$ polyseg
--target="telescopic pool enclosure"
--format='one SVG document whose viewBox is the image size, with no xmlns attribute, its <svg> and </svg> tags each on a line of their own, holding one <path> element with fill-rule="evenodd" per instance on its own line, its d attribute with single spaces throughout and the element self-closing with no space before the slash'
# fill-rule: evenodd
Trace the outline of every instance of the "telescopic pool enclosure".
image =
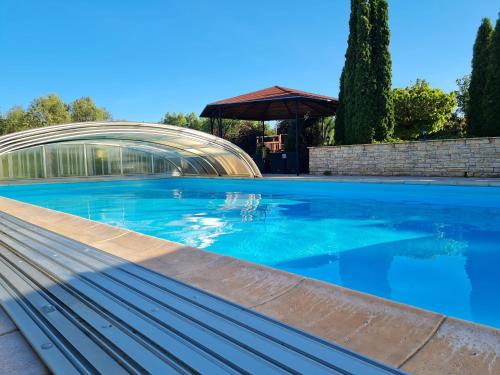
<svg viewBox="0 0 500 375">
<path fill-rule="evenodd" d="M 0 179 L 34 179 L 72 177 L 116 176 L 158 174 L 176 176 L 228 176 L 261 177 L 259 170 L 248 154 L 230 142 L 223 139 L 200 131 L 168 125 L 150 123 L 128 122 L 86 122 L 51 126 L 14 133 L 0 137 Z"/>
</svg>

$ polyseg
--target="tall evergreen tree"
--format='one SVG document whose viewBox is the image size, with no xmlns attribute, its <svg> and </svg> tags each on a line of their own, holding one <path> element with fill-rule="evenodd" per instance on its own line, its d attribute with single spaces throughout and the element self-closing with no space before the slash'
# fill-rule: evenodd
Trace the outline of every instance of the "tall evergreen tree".
<svg viewBox="0 0 500 375">
<path fill-rule="evenodd" d="M 345 106 L 344 102 L 345 98 L 345 83 L 344 85 L 345 77 L 345 67 L 342 71 L 340 79 L 340 87 L 338 99 L 339 100 L 339 104 L 336 112 L 335 123 L 334 139 L 336 145 L 343 144 L 345 140 Z"/>
<path fill-rule="evenodd" d="M 486 87 L 484 96 L 485 98 L 483 105 L 485 115 L 482 135 L 487 136 L 500 136 L 500 14 L 496 24 L 494 33 L 491 42 L 488 66 Z"/>
<path fill-rule="evenodd" d="M 357 11 L 359 0 L 351 0 L 351 10 L 349 24 L 349 30 L 348 44 L 345 56 L 345 63 L 340 80 L 339 104 L 335 124 L 335 140 L 336 144 L 344 144 L 346 140 L 345 137 L 346 128 L 349 115 L 348 111 L 350 106 L 348 103 L 352 100 L 351 96 L 354 92 L 353 87 L 354 83 L 356 59 L 357 31 Z"/>
<path fill-rule="evenodd" d="M 375 85 L 373 94 L 374 106 L 372 116 L 372 122 L 374 129 L 374 139 L 378 141 L 384 141 L 392 135 L 394 127 L 394 106 L 392 98 L 392 63 L 389 49 L 390 37 L 390 33 L 388 21 L 388 4 L 387 0 L 371 0 L 370 5 L 371 35 L 372 72 Z"/>
<path fill-rule="evenodd" d="M 337 114 L 335 139 L 337 144 L 370 143 L 374 140 L 385 140 L 391 135 L 394 127 L 394 113 L 391 88 L 392 66 L 389 48 L 390 33 L 388 23 L 388 5 L 387 0 L 351 0 L 350 30 L 345 64 L 341 77 L 339 99 L 340 103 Z"/>
<path fill-rule="evenodd" d="M 370 20 L 370 11 L 369 0 L 351 0 L 357 2 L 356 26 L 356 40 L 354 70 L 354 76 L 349 84 L 349 91 L 353 90 L 347 102 L 346 101 L 347 109 L 346 124 L 345 128 L 346 136 L 346 143 L 350 144 L 359 143 L 371 143 L 374 131 L 371 125 L 373 108 L 373 96 L 374 80 L 372 79 L 371 64 L 371 54 L 370 33 L 371 29 Z"/>
<path fill-rule="evenodd" d="M 485 115 L 485 91 L 490 58 L 490 47 L 493 34 L 493 28 L 491 22 L 488 18 L 484 18 L 479 28 L 473 49 L 472 70 L 469 91 L 469 107 L 467 116 L 469 123 L 469 130 L 468 132 L 470 136 L 479 136 L 483 135 L 483 128 L 486 122 Z"/>
</svg>

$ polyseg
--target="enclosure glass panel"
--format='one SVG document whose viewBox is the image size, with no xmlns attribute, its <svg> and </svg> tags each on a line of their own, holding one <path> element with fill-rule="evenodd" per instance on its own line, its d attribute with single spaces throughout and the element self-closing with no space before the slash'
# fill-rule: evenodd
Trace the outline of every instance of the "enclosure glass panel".
<svg viewBox="0 0 500 375">
<path fill-rule="evenodd" d="M 12 178 L 10 177 L 9 166 L 9 160 L 8 162 L 9 156 L 6 154 L 0 156 L 0 178 Z"/>
<path fill-rule="evenodd" d="M 178 166 L 181 171 L 182 174 L 188 174 L 195 175 L 200 174 L 196 168 L 190 162 L 184 158 L 180 159 L 179 158 L 179 162 Z"/>
<path fill-rule="evenodd" d="M 217 175 L 217 172 L 211 165 L 208 161 L 200 157 L 195 156 L 192 156 L 184 158 L 197 170 L 198 175 L 199 174 L 206 175 Z"/>
<path fill-rule="evenodd" d="M 174 173 L 177 171 L 171 161 L 167 160 L 165 157 L 157 156 L 159 155 L 154 155 L 154 164 L 153 162 L 154 169 L 153 173 L 158 174 L 169 174 Z"/>
<path fill-rule="evenodd" d="M 146 152 L 128 148 L 122 147 L 123 174 L 148 174 L 152 173 L 153 163 L 154 162 L 152 154 Z"/>
<path fill-rule="evenodd" d="M 87 163 L 88 172 L 89 176 L 117 175 L 121 175 L 120 148 L 117 146 L 101 145 L 90 144 L 86 145 Z"/>
<path fill-rule="evenodd" d="M 84 146 L 81 144 L 54 144 L 45 146 L 45 157 L 47 169 L 47 177 L 70 177 L 85 176 L 86 172 L 85 171 Z"/>
<path fill-rule="evenodd" d="M 42 148 L 38 147 L 39 148 L 30 149 L 26 150 L 27 154 L 28 162 L 28 172 L 30 178 L 40 178 L 44 177 L 43 155 Z"/>
<path fill-rule="evenodd" d="M 3 178 L 14 178 L 19 179 L 28 178 L 39 178 L 43 177 L 43 168 L 41 148 L 37 148 L 22 150 L 7 154 L 2 155 L 1 166 Z"/>
<path fill-rule="evenodd" d="M 221 154 L 214 157 L 224 168 L 226 175 L 243 175 L 248 174 L 246 167 L 242 164 L 241 160 L 238 159 L 234 156 L 228 153 L 226 154 Z"/>
</svg>

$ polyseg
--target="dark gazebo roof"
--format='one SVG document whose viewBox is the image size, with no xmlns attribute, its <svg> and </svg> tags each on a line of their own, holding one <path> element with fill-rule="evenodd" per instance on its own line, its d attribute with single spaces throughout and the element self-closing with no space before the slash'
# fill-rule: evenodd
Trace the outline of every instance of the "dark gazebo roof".
<svg viewBox="0 0 500 375">
<path fill-rule="evenodd" d="M 305 116 L 312 118 L 325 117 L 335 115 L 338 104 L 338 99 L 331 97 L 278 86 L 273 87 L 218 101 L 208 104 L 203 111 L 200 116 L 205 117 L 262 121 L 292 119 L 297 116 L 301 118 Z"/>
</svg>

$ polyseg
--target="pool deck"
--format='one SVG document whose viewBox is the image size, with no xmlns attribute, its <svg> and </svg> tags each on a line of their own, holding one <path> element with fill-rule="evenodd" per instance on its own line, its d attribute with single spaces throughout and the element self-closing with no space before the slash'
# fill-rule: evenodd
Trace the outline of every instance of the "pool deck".
<svg viewBox="0 0 500 375">
<path fill-rule="evenodd" d="M 500 330 L 467 322 L 326 283 L 176 243 L 152 237 L 78 217 L 5 198 L 0 198 L 0 210 L 21 219 L 149 268 L 155 271 L 175 278 L 299 328 L 414 374 L 500 374 Z M 11 321 L 0 308 L 0 373 L 43 374 L 47 371 Z"/>
</svg>

